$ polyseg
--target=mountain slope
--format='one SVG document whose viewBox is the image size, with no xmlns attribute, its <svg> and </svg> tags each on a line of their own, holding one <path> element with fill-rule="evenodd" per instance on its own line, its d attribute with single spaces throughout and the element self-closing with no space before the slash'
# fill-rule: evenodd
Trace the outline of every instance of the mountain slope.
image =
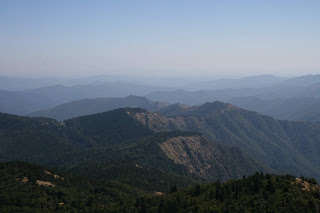
<svg viewBox="0 0 320 213">
<path fill-rule="evenodd" d="M 102 164 L 104 166 L 109 163 L 122 162 L 131 164 L 139 168 L 156 168 L 168 174 L 176 174 L 194 178 L 200 178 L 203 180 L 227 180 L 231 178 L 238 178 L 244 175 L 252 174 L 256 171 L 268 171 L 267 169 L 244 155 L 239 149 L 226 147 L 215 143 L 206 139 L 200 135 L 195 133 L 181 132 L 168 132 L 170 133 L 161 132 L 116 146 L 114 146 L 110 149 L 95 150 L 93 155 L 87 157 L 87 162 L 94 162 L 89 165 L 95 164 Z"/>
<path fill-rule="evenodd" d="M 137 113 L 132 116 L 146 126 L 156 131 L 164 131 L 179 130 L 201 132 L 211 139 L 226 145 L 237 147 L 253 159 L 261 162 L 273 169 L 279 172 L 287 172 L 292 174 L 312 176 L 320 177 L 319 168 L 319 159 L 318 154 L 320 151 L 320 125 L 304 122 L 299 122 L 279 121 L 267 116 L 260 115 L 257 113 L 244 110 L 231 105 L 218 102 L 213 103 L 209 103 L 196 107 L 192 107 L 187 110 L 183 110 L 169 117 L 162 116 L 156 113 Z"/>
<path fill-rule="evenodd" d="M 143 166 L 161 169 L 163 171 L 186 175 L 192 175 L 206 179 L 213 180 L 219 179 L 224 180 L 235 177 L 240 177 L 244 174 L 251 174 L 255 171 L 266 171 L 264 167 L 243 155 L 241 151 L 237 149 L 217 145 L 214 141 L 209 141 L 197 133 L 187 132 L 163 132 L 155 133 L 151 128 L 141 124 L 131 116 L 134 115 L 147 112 L 146 110 L 125 108 L 104 113 L 72 119 L 65 122 L 67 126 L 71 126 L 81 132 L 98 142 L 100 146 L 103 145 L 103 148 L 94 154 L 94 161 L 98 162 L 111 161 L 118 159 L 117 162 L 131 162 Z M 235 164 L 232 158 L 240 159 Z M 180 149 L 176 150 L 174 149 L 180 145 Z M 188 170 L 191 166 L 194 170 Z M 173 151 L 175 154 L 174 158 L 172 155 Z M 102 149 L 107 147 L 111 149 Z M 178 160 L 183 158 L 182 162 Z"/>
<path fill-rule="evenodd" d="M 87 179 L 76 177 L 70 174 L 61 174 L 43 167 L 21 162 L 11 162 L 7 163 L 0 163 L 0 211 L 4 213 L 19 212 L 29 213 L 39 212 L 113 212 L 122 208 L 129 208 L 135 203 L 135 197 L 143 195 L 143 192 L 135 188 L 116 182 L 95 182 Z"/>
<path fill-rule="evenodd" d="M 19 212 L 30 213 L 39 212 L 104 212 L 108 213 L 125 212 L 201 212 L 207 213 L 212 212 L 275 212 L 317 212 L 320 205 L 319 195 L 320 187 L 314 179 L 298 178 L 291 176 L 280 176 L 258 173 L 252 176 L 223 183 L 219 182 L 203 184 L 196 184 L 187 188 L 178 188 L 174 186 L 167 192 L 144 192 L 137 188 L 115 181 L 108 181 L 92 180 L 66 173 L 62 173 L 42 167 L 22 162 L 10 162 L 8 163 L 0 163 L 0 211 L 4 213 Z M 146 178 L 140 181 L 147 181 Z"/>
<path fill-rule="evenodd" d="M 134 109 L 124 108 L 102 113 L 70 119 L 63 122 L 42 118 L 35 119 L 4 114 L 2 116 L 0 128 L 0 155 L 2 161 L 20 160 L 52 166 L 66 170 L 70 170 L 87 173 L 91 168 L 95 170 L 96 175 L 102 177 L 108 177 L 110 169 L 129 167 L 134 169 L 138 165 L 145 169 L 146 175 L 149 175 L 148 171 L 155 170 L 159 173 L 164 173 L 198 179 L 209 180 L 224 180 L 254 173 L 256 171 L 266 171 L 264 167 L 244 155 L 239 149 L 226 147 L 222 145 L 218 145 L 213 141 L 209 141 L 197 133 L 189 132 L 156 132 L 142 124 L 131 116 L 135 114 L 148 112 L 138 108 Z M 120 177 L 113 176 L 108 178 L 118 179 Z M 239 159 L 235 162 L 231 159 Z"/>
<path fill-rule="evenodd" d="M 52 168 L 57 168 L 63 171 L 76 171 L 76 174 L 85 174 L 88 178 L 103 177 L 101 180 L 118 180 L 133 185 L 142 180 L 144 182 L 139 185 L 142 190 L 160 190 L 165 191 L 172 185 L 185 186 L 193 182 L 193 178 L 185 178 L 186 174 L 179 175 L 179 171 L 174 170 L 169 174 L 164 172 L 156 165 L 150 165 L 145 168 L 137 168 L 136 164 L 132 163 L 135 159 L 126 157 L 127 151 L 120 155 L 120 151 L 124 148 L 120 145 L 126 140 L 133 140 L 148 135 L 153 135 L 152 131 L 145 128 L 140 124 L 133 120 L 137 125 L 136 131 L 132 131 L 131 136 L 127 130 L 132 125 L 125 120 L 117 124 L 113 120 L 120 119 L 119 112 L 117 113 L 106 113 L 105 121 L 102 125 L 100 130 L 107 129 L 109 134 L 114 126 L 114 134 L 109 135 L 109 140 L 100 140 L 99 136 L 105 132 L 96 131 L 94 127 L 86 132 L 82 132 L 80 126 L 84 127 L 89 123 L 72 120 L 69 124 L 45 118 L 35 119 L 5 114 L 0 114 L 0 161 L 2 162 L 19 160 L 38 164 Z M 140 146 L 139 155 L 142 157 L 146 156 L 148 150 L 144 146 Z M 152 157 L 158 157 L 151 154 L 146 160 L 147 164 Z M 134 142 L 126 144 L 131 147 L 135 146 Z M 117 128 L 123 129 L 121 134 Z M 88 173 L 88 168 L 94 172 Z M 114 171 L 123 171 L 119 174 Z M 141 126 L 141 131 L 137 126 Z M 124 111 L 123 116 L 127 115 Z M 163 161 L 168 160 L 164 157 Z M 97 121 L 95 118 L 91 121 Z"/>
<path fill-rule="evenodd" d="M 18 116 L 0 113 L 0 159 L 3 161 L 10 161 L 15 160 L 26 161 L 36 163 L 42 162 L 40 163 L 47 165 L 59 165 L 64 163 L 66 155 L 68 156 L 79 149 L 84 145 L 80 143 L 85 140 L 83 140 L 82 136 L 75 132 L 69 131 L 67 127 L 65 127 L 63 123 L 50 119 L 45 118 L 37 119 L 32 119 L 25 117 Z"/>
<path fill-rule="evenodd" d="M 138 206 L 141 211 L 153 213 L 154 212 L 180 212 L 184 213 L 193 212 L 201 212 L 205 213 L 216 212 L 229 212 L 236 213 L 251 212 L 268 213 L 266 212 L 283 213 L 318 212 L 320 205 L 319 192 L 320 194 L 320 186 L 316 184 L 313 180 L 308 180 L 301 178 L 297 178 L 290 176 L 281 176 L 256 174 L 253 176 L 221 184 L 220 182 L 195 186 L 182 190 L 177 191 L 161 197 L 148 197 L 141 199 Z"/>
</svg>

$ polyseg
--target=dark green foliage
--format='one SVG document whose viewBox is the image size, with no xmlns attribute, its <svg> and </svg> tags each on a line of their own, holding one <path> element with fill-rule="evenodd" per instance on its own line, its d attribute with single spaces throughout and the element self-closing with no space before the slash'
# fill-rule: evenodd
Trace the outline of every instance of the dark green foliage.
<svg viewBox="0 0 320 213">
<path fill-rule="evenodd" d="M 147 192 L 153 192 L 157 191 L 162 192 L 168 192 L 172 186 L 177 186 L 180 188 L 188 186 L 197 182 L 204 182 L 204 180 L 179 175 L 175 172 L 168 173 L 155 168 L 149 167 L 141 167 L 140 165 L 127 163 L 128 164 L 122 164 L 118 162 L 111 162 L 104 164 L 85 164 L 74 169 L 69 171 L 76 174 L 86 177 L 90 179 L 102 181 L 106 180 L 110 180 L 119 182 L 133 186 Z"/>
<path fill-rule="evenodd" d="M 275 213 L 279 212 L 283 213 L 318 212 L 320 205 L 320 189 L 318 185 L 311 185 L 316 188 L 309 190 L 303 190 L 301 185 L 296 182 L 296 178 L 289 176 L 283 176 L 265 175 L 258 173 L 250 177 L 239 180 L 233 180 L 222 184 L 218 182 L 210 184 L 201 185 L 197 185 L 193 187 L 168 194 L 167 196 L 155 197 L 144 199 L 144 207 L 147 212 L 179 212 L 183 213 L 192 212 L 198 213 L 225 212 L 239 213 L 248 212 L 255 212 L 264 213 L 271 212 Z"/>
<path fill-rule="evenodd" d="M 146 137 L 128 141 L 115 145 L 110 148 L 91 149 L 84 153 L 80 153 L 79 156 L 74 156 L 75 158 L 79 158 L 80 163 L 75 167 L 71 167 L 70 171 L 98 180 L 115 180 L 135 186 L 136 186 L 147 191 L 158 191 L 167 192 L 172 185 L 175 185 L 181 187 L 189 185 L 196 181 L 200 181 L 200 177 L 196 177 L 188 173 L 185 167 L 176 164 L 171 160 L 166 157 L 159 147 L 159 143 L 169 138 L 177 136 L 184 136 L 193 135 L 196 133 L 178 132 L 172 132 L 168 133 L 156 133 Z M 85 161 L 81 161 L 81 157 L 86 159 Z"/>
<path fill-rule="evenodd" d="M 98 212 L 117 212 L 120 208 L 129 209 L 135 203 L 135 198 L 144 195 L 140 190 L 118 182 L 95 182 L 65 174 L 59 174 L 59 177 L 55 176 L 57 173 L 40 167 L 20 162 L 13 162 L 9 163 L 0 163 L 0 212 L 4 213 L 21 212 Z M 49 182 L 55 186 L 44 186 L 37 183 L 38 180 Z"/>
<path fill-rule="evenodd" d="M 166 194 L 156 193 L 145 193 L 134 187 L 121 183 L 95 180 L 94 181 L 64 173 L 60 173 L 40 167 L 20 162 L 0 163 L 0 211 L 5 213 L 18 212 L 118 212 L 127 213 L 131 212 L 140 213 L 146 212 L 150 213 L 191 212 L 197 213 L 226 212 L 240 213 L 247 212 L 258 212 L 265 213 L 269 212 L 294 213 L 307 212 L 314 213 L 318 212 L 320 205 L 320 186 L 313 180 L 303 178 L 297 179 L 292 176 L 285 176 L 265 175 L 261 173 L 239 180 L 231 180 L 224 183 L 218 182 L 207 184 L 198 184 L 184 189 L 178 188 L 174 185 L 170 187 L 170 191 Z M 53 187 L 37 185 L 37 180 L 52 182 Z M 306 183 L 308 187 L 306 191 L 305 187 Z"/>
<path fill-rule="evenodd" d="M 148 129 L 128 115 L 126 109 L 118 109 L 113 111 L 75 118 L 70 120 L 65 121 L 66 126 L 67 126 L 74 131 L 80 132 L 87 137 L 94 140 L 94 142 L 100 145 L 118 144 L 123 142 L 127 140 L 136 139 L 144 136 L 151 135 L 153 132 L 149 129 Z M 135 112 L 144 111 L 144 110 L 136 108 L 138 109 L 131 109 Z"/>
<path fill-rule="evenodd" d="M 69 132 L 62 123 L 49 119 L 33 119 L 0 113 L 0 155 L 3 160 L 19 160 L 33 162 L 40 162 L 47 165 L 55 165 L 63 163 L 65 157 L 74 152 L 78 149 L 72 142 L 67 135 L 75 139 L 76 143 L 80 143 L 79 136 L 75 133 Z"/>
</svg>

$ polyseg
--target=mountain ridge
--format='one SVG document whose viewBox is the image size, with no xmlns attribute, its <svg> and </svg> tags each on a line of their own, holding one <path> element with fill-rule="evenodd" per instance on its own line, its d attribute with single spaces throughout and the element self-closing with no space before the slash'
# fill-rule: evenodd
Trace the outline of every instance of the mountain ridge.
<svg viewBox="0 0 320 213">
<path fill-rule="evenodd" d="M 196 107 L 191 107 L 168 117 L 162 116 L 156 113 L 138 113 L 133 116 L 144 125 L 156 131 L 165 131 L 176 130 L 200 132 L 209 138 L 224 144 L 237 147 L 252 158 L 260 161 L 270 166 L 270 168 L 295 174 L 298 173 L 314 176 L 320 176 L 316 169 L 319 162 L 317 156 L 317 150 L 319 150 L 319 137 L 320 125 L 306 122 L 293 122 L 276 120 L 270 117 L 261 115 L 255 112 L 252 112 L 235 107 L 229 104 L 224 104 L 220 102 L 215 102 Z"/>
<path fill-rule="evenodd" d="M 121 162 L 134 162 L 145 167 L 184 176 L 196 177 L 211 180 L 219 179 L 224 180 L 231 178 L 254 173 L 256 170 L 263 171 L 264 167 L 243 155 L 241 151 L 219 145 L 215 145 L 214 141 L 209 142 L 198 133 L 192 132 L 171 131 L 167 132 L 157 132 L 143 125 L 131 116 L 138 113 L 147 113 L 146 110 L 138 108 L 123 108 L 107 112 L 75 118 L 61 122 L 56 121 L 52 119 L 40 118 L 32 118 L 13 116 L 2 120 L 15 125 L 0 125 L 0 139 L 5 142 L 0 144 L 2 152 L 0 154 L 6 161 L 11 160 L 22 160 L 34 163 L 40 162 L 44 165 L 59 167 L 63 167 L 66 169 L 75 169 L 84 165 L 97 164 L 105 167 L 108 163 L 121 165 Z M 175 159 L 169 159 L 168 154 L 172 148 L 163 149 L 162 143 L 168 140 L 176 140 L 178 136 L 179 140 L 175 143 L 181 143 L 181 140 L 188 142 L 183 148 L 184 152 L 178 153 Z M 191 173 L 186 169 L 190 166 L 207 172 L 203 173 L 195 172 Z M 187 165 L 182 163 L 177 163 L 176 158 L 182 158 L 189 159 Z M 207 149 L 214 150 L 214 153 L 201 154 Z M 205 165 L 211 165 L 212 169 L 207 170 L 201 167 Z M 100 177 L 107 175 L 104 170 L 100 170 Z M 231 160 L 234 157 L 242 160 L 236 163 Z M 202 147 L 201 153 L 197 154 L 197 147 Z M 182 153 L 195 153 L 187 157 Z M 194 138 L 190 141 L 186 135 Z M 31 140 L 31 138 L 37 138 L 37 140 Z M 43 129 L 39 132 L 39 128 Z M 19 135 L 15 134 L 19 131 Z"/>
<path fill-rule="evenodd" d="M 132 107 L 138 107 L 146 109 L 150 111 L 157 111 L 168 104 L 163 103 L 155 102 L 149 100 L 143 97 L 131 95 L 123 98 L 119 97 L 101 98 L 89 99 L 85 99 L 74 101 L 59 105 L 55 107 L 48 110 L 44 110 L 35 112 L 28 114 L 28 116 L 35 117 L 48 117 L 53 118 L 59 120 L 65 120 L 81 116 L 99 113 L 112 110 L 119 108 Z"/>
</svg>

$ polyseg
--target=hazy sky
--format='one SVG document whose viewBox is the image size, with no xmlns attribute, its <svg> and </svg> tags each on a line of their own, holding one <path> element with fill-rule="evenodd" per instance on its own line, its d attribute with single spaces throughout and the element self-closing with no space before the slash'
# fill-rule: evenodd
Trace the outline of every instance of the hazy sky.
<svg viewBox="0 0 320 213">
<path fill-rule="evenodd" d="M 124 1 L 115 0 L 0 0 L 0 74 L 25 76 L 32 75 L 47 76 L 113 74 L 178 76 L 179 75 L 207 75 L 224 74 L 232 75 L 269 73 L 274 74 L 320 73 L 320 1 L 270 0 L 237 0 L 231 1 L 225 0 L 209 1 L 193 0 L 189 1 L 167 0 Z"/>
</svg>

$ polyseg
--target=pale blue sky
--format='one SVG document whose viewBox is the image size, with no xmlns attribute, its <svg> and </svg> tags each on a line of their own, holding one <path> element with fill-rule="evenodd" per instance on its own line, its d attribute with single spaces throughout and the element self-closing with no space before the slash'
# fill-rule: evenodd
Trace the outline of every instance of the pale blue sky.
<svg viewBox="0 0 320 213">
<path fill-rule="evenodd" d="M 320 1 L 270 0 L 261 1 L 257 0 L 190 1 L 166 0 L 157 1 L 149 0 L 140 1 L 136 0 L 99 0 L 0 0 L 0 74 L 27 76 L 45 76 L 113 74 L 174 76 L 185 75 L 232 75 L 269 73 L 270 74 L 289 74 L 320 73 Z"/>
</svg>

